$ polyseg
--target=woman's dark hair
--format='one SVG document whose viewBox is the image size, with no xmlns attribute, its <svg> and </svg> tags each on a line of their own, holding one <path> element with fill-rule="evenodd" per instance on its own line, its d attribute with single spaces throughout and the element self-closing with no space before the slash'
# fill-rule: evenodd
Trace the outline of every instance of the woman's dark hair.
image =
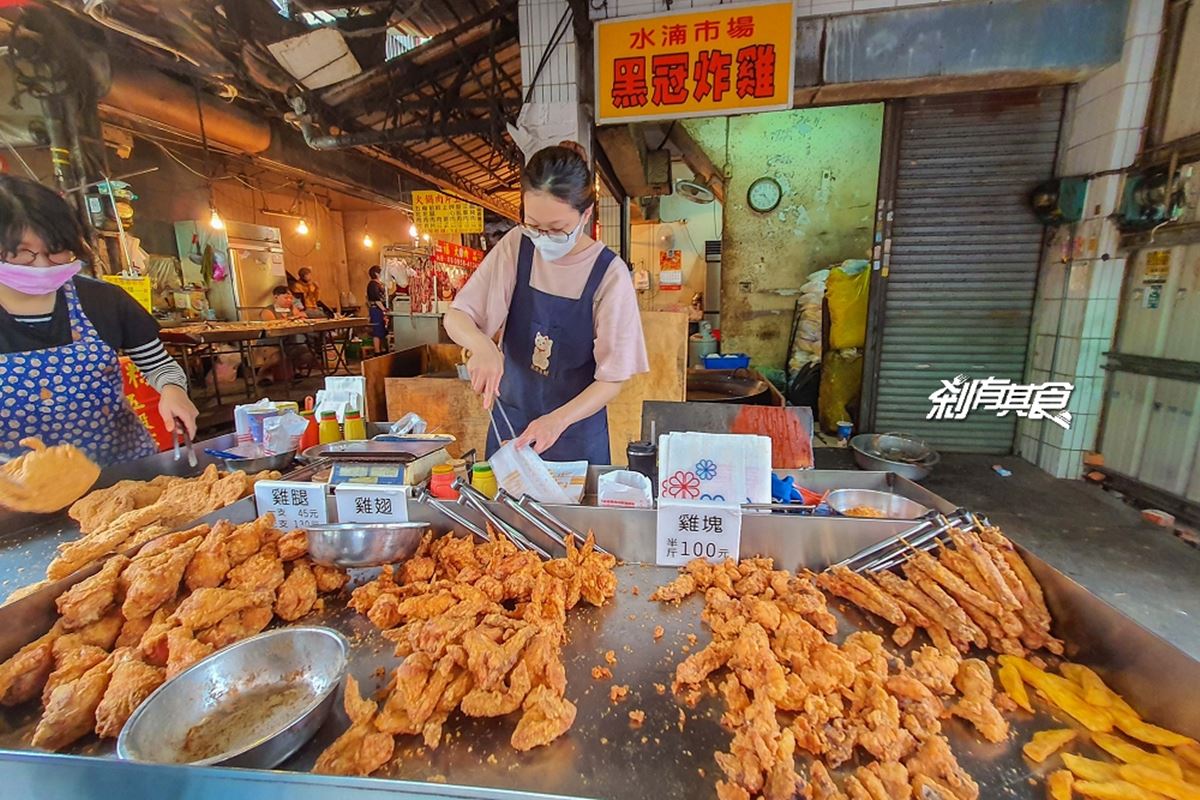
<svg viewBox="0 0 1200 800">
<path fill-rule="evenodd" d="M 370 267 L 368 272 L 370 279 L 378 279 L 381 274 L 381 267 L 377 265 Z"/>
<path fill-rule="evenodd" d="M 287 294 L 291 294 L 291 289 L 287 286 L 279 285 L 273 288 L 272 293 L 274 297 L 278 297 Z"/>
<path fill-rule="evenodd" d="M 526 165 L 522 173 L 522 191 L 535 191 L 547 193 L 582 213 L 591 208 L 596 202 L 593 176 L 580 146 L 559 145 L 545 148 L 535 153 Z"/>
<path fill-rule="evenodd" d="M 13 253 L 18 247 L 27 230 L 41 237 L 51 252 L 73 251 L 81 258 L 89 258 L 90 252 L 83 229 L 75 212 L 67 202 L 51 189 L 33 181 L 16 177 L 0 175 L 0 253 Z"/>
</svg>

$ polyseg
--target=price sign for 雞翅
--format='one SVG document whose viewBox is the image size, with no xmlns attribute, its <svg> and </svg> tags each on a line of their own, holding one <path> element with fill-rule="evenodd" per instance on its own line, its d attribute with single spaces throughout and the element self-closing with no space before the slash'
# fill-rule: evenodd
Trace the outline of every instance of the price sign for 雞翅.
<svg viewBox="0 0 1200 800">
<path fill-rule="evenodd" d="M 656 563 L 661 566 L 683 565 L 697 558 L 704 558 L 715 564 L 730 558 L 737 560 L 739 555 L 742 515 L 740 506 L 731 504 L 693 503 L 660 499 L 657 514 L 656 549 Z"/>
<path fill-rule="evenodd" d="M 329 517 L 324 485 L 304 482 L 274 481 L 259 481 L 255 486 L 255 498 L 259 516 L 271 512 L 275 517 L 275 527 L 281 530 L 302 529 L 312 525 L 329 523 Z"/>
</svg>

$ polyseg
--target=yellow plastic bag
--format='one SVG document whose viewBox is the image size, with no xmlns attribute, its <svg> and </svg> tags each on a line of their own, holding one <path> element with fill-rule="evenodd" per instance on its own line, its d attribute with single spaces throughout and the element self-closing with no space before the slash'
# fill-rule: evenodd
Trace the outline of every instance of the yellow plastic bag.
<svg viewBox="0 0 1200 800">
<path fill-rule="evenodd" d="M 822 428 L 826 433 L 835 434 L 839 421 L 853 421 L 857 416 L 859 398 L 861 393 L 863 362 L 862 350 L 853 349 L 845 351 L 829 351 L 823 358 L 818 397 L 819 417 Z"/>
<path fill-rule="evenodd" d="M 826 286 L 826 294 L 830 317 L 829 342 L 832 350 L 841 350 L 864 347 L 867 323 L 870 270 L 866 261 L 847 261 L 843 265 L 831 270 Z"/>
</svg>

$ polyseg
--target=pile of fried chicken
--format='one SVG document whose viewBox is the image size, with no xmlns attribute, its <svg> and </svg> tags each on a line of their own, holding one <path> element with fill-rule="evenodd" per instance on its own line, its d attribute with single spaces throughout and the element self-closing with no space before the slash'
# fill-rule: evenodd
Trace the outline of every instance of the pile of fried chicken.
<svg viewBox="0 0 1200 800">
<path fill-rule="evenodd" d="M 974 646 L 1008 655 L 1024 656 L 1026 652 L 1044 649 L 1059 656 L 1063 651 L 1062 642 L 1050 635 L 1051 619 L 1040 585 L 1010 541 L 997 528 L 984 528 L 981 533 L 951 530 L 949 534 L 953 548 L 942 546 L 937 557 L 915 550 L 902 567 L 906 579 L 887 570 L 860 576 L 843 566 L 817 575 L 818 586 L 897 626 L 892 638 L 899 646 L 907 645 L 916 628 L 923 628 L 942 651 L 956 648 L 965 655 Z"/>
<path fill-rule="evenodd" d="M 726 706 L 721 725 L 734 733 L 729 751 L 715 754 L 725 777 L 715 785 L 720 800 L 747 800 L 752 797 L 784 800 L 800 793 L 811 800 L 977 800 L 979 787 L 957 761 L 940 729 L 947 716 L 966 718 L 989 742 L 1006 739 L 1010 728 L 1000 712 L 990 669 L 981 659 L 963 659 L 957 647 L 924 645 L 907 661 L 887 654 L 882 637 L 870 632 L 855 632 L 836 645 L 837 623 L 813 577 L 775 569 L 771 558 L 755 558 L 715 565 L 700 560 L 689 563 L 675 581 L 658 589 L 650 599 L 676 603 L 697 592 L 704 595 L 702 619 L 712 631 L 712 642 L 678 664 L 672 689 L 686 704 L 695 705 L 703 691 L 714 689 L 713 674 L 726 669 L 718 689 Z M 846 776 L 840 787 L 828 771 L 850 762 L 858 752 L 865 764 Z M 795 768 L 798 749 L 813 756 L 806 781 Z"/>
<path fill-rule="evenodd" d="M 520 752 L 544 745 L 564 734 L 575 722 L 576 706 L 565 697 L 566 677 L 561 655 L 568 612 L 581 601 L 599 607 L 616 594 L 615 558 L 596 550 L 590 533 L 582 547 L 569 540 L 566 557 L 545 562 L 493 532 L 490 541 L 427 535 L 415 555 L 397 571 L 386 566 L 378 578 L 353 590 L 349 604 L 384 632 L 404 661 L 393 673 L 381 706 L 359 695 L 357 684 L 348 684 L 345 703 L 352 726 L 319 757 L 314 771 L 333 774 L 368 775 L 382 767 L 392 756 L 395 735 L 420 735 L 430 749 L 439 747 L 443 726 L 455 709 L 470 717 L 498 717 L 520 712 L 509 743 Z"/>
<path fill-rule="evenodd" d="M 58 751 L 93 731 L 100 737 L 115 738 L 138 705 L 165 680 L 218 649 L 262 631 L 276 617 L 286 621 L 297 620 L 319 604 L 318 593 L 339 591 L 349 578 L 343 571 L 310 563 L 305 531 L 279 532 L 270 514 L 239 526 L 225 521 L 160 536 L 142 547 L 132 558 L 117 554 L 106 560 L 98 572 L 71 587 L 55 600 L 60 617 L 49 632 L 20 650 L 0 667 L 0 705 L 12 706 L 39 699 L 45 710 L 30 742 L 35 747 Z"/>
<path fill-rule="evenodd" d="M 91 492 L 70 506 L 67 514 L 78 523 L 84 537 L 60 545 L 58 554 L 47 569 L 47 578 L 51 581 L 63 578 L 80 568 L 111 553 L 135 548 L 168 532 L 187 522 L 222 508 L 253 493 L 254 484 L 259 480 L 280 478 L 279 472 L 263 472 L 253 475 L 240 471 L 220 473 L 215 465 L 209 465 L 200 476 L 189 478 L 161 476 L 149 481 L 122 481 L 110 487 Z M 37 588 L 40 584 L 18 590 L 8 598 L 9 603 Z"/>
</svg>

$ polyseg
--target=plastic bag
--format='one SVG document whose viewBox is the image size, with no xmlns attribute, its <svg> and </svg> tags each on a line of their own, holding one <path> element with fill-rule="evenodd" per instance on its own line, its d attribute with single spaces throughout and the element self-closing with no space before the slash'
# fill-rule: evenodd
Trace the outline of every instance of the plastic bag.
<svg viewBox="0 0 1200 800">
<path fill-rule="evenodd" d="M 862 382 L 863 359 L 861 350 L 852 349 L 844 351 L 829 351 L 823 359 L 818 399 L 819 415 L 821 426 L 826 433 L 835 434 L 838 421 L 856 419 Z"/>
<path fill-rule="evenodd" d="M 569 503 L 569 498 L 543 460 L 527 444 L 518 448 L 514 442 L 509 442 L 497 450 L 489 460 L 498 483 L 501 488 L 516 497 L 520 497 L 526 494 L 541 502 L 563 504 Z"/>
<path fill-rule="evenodd" d="M 628 470 L 615 470 L 599 475 L 597 489 L 598 505 L 602 506 L 632 508 L 649 508 L 653 506 L 651 479 L 640 473 Z"/>
<path fill-rule="evenodd" d="M 864 347 L 865 342 L 870 274 L 867 261 L 846 261 L 843 265 L 832 270 L 826 288 L 830 319 L 829 342 L 832 350 L 841 350 Z"/>
<path fill-rule="evenodd" d="M 294 412 L 289 411 L 278 416 L 267 418 L 263 423 L 263 449 L 266 455 L 271 455 L 293 451 L 298 449 L 300 439 L 309 424 L 306 420 Z"/>
<path fill-rule="evenodd" d="M 393 435 L 418 434 L 423 434 L 427 429 L 427 422 L 414 412 L 408 412 L 390 426 L 389 433 Z"/>
</svg>

